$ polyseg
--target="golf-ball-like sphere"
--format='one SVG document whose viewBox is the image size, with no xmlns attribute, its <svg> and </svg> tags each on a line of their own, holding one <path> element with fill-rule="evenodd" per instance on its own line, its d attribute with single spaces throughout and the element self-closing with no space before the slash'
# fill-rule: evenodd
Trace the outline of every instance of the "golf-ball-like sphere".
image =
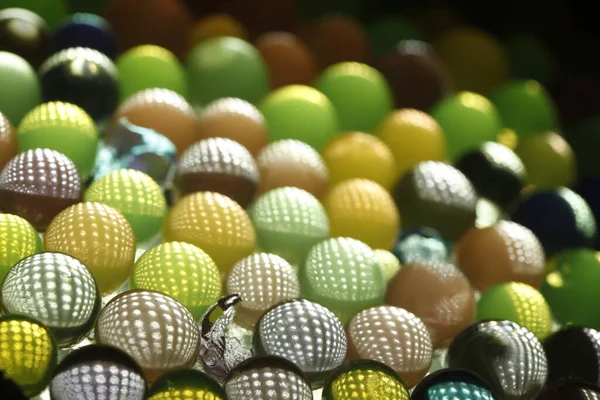
<svg viewBox="0 0 600 400">
<path fill-rule="evenodd" d="M 545 258 L 543 249 L 537 237 L 527 228 L 514 222 L 508 221 L 499 221 L 493 226 L 481 229 L 474 228 L 466 233 L 459 242 L 456 249 L 456 264 L 469 279 L 475 288 L 483 290 L 500 283 L 509 282 L 522 282 L 537 288 L 541 285 L 544 275 Z"/>
<path fill-rule="evenodd" d="M 397 257 L 393 253 L 389 251 L 380 249 L 376 249 L 374 252 L 375 257 L 381 266 L 383 275 L 386 282 L 389 282 L 401 269 L 401 264 Z"/>
<path fill-rule="evenodd" d="M 360 240 L 375 249 L 383 249 L 388 250 L 392 249 L 397 239 L 400 229 L 400 216 L 393 199 L 390 194 L 384 187 L 373 181 L 358 178 L 341 182 L 332 188 L 326 196 L 323 201 L 330 223 L 332 237 L 350 237 Z"/>
<path fill-rule="evenodd" d="M 27 220 L 39 231 L 44 231 L 53 218 L 64 209 L 81 201 L 82 197 L 82 184 L 80 176 L 74 163 L 66 156 L 56 151 L 48 149 L 36 149 L 23 152 L 12 159 L 5 167 L 0 174 L 0 209 L 5 212 L 21 216 Z"/>
<path fill-rule="evenodd" d="M 258 167 L 252 155 L 246 148 L 239 143 L 227 138 L 216 137 L 202 140 L 189 147 L 182 155 L 178 162 L 175 180 L 179 196 L 184 196 L 191 193 L 205 191 L 218 192 L 238 202 L 244 209 L 253 201 L 257 191 L 260 178 Z"/>
<path fill-rule="evenodd" d="M 50 384 L 50 391 L 52 399 L 61 400 L 79 400 L 83 398 L 90 400 L 114 399 L 131 400 L 145 400 L 146 384 L 141 368 L 129 355 L 114 347 L 94 344 L 82 347 L 72 352 L 63 359 L 57 368 Z"/>
<path fill-rule="evenodd" d="M 102 203 L 112 207 L 121 213 L 130 224 L 138 243 L 144 242 L 155 236 L 160 230 L 167 211 L 166 199 L 158 183 L 145 173 L 131 169 L 121 169 L 104 176 L 93 182 L 85 192 L 85 201 Z"/>
<path fill-rule="evenodd" d="M 2 4 L 4 9 L 0 11 L 0 50 L 10 52 L 18 55 L 22 57 L 35 68 L 38 68 L 43 61 L 53 52 L 54 48 L 51 31 L 44 19 L 34 12 L 28 10 L 26 6 L 22 8 L 5 8 L 7 4 Z"/>
<path fill-rule="evenodd" d="M 224 390 L 217 382 L 201 371 L 189 369 L 182 369 L 163 375 L 153 384 L 148 392 L 147 400 L 226 400 L 227 398 Z"/>
<path fill-rule="evenodd" d="M 0 280 L 2 280 L 12 267 L 24 258 L 40 252 L 43 250 L 40 237 L 33 226 L 24 219 L 16 215 L 0 213 L 0 243 L 4 243 L 0 248 Z"/>
<path fill-rule="evenodd" d="M 257 320 L 269 309 L 282 301 L 300 298 L 300 285 L 295 270 L 286 260 L 274 254 L 262 253 L 256 253 L 239 261 L 228 274 L 226 282 L 226 295 L 239 295 L 243 301 L 237 306 L 235 317 L 240 324 L 249 328 L 253 328 Z"/>
<path fill-rule="evenodd" d="M 83 180 L 87 179 L 95 165 L 98 142 L 98 133 L 93 120 L 83 109 L 73 104 L 61 102 L 50 102 L 39 105 L 28 113 L 23 119 L 17 130 L 17 139 L 20 152 L 40 148 L 46 148 L 58 151 L 71 159 L 76 166 Z"/>
<path fill-rule="evenodd" d="M 40 66 L 39 73 L 42 90 L 43 101 L 61 101 L 74 104 L 82 108 L 95 120 L 101 120 L 110 116 L 118 106 L 119 97 L 118 72 L 112 60 L 102 53 L 93 49 L 82 47 L 72 47 L 60 51 L 49 58 Z"/>
<path fill-rule="evenodd" d="M 396 371 L 408 388 L 415 386 L 419 380 L 425 376 L 432 362 L 433 350 L 431 339 L 426 327 L 422 321 L 412 313 L 400 308 L 389 306 L 379 306 L 364 310 L 354 316 L 347 327 L 349 346 L 349 356 L 350 360 L 363 359 L 370 359 L 382 362 Z"/>
<path fill-rule="evenodd" d="M 218 193 L 210 192 L 197 192 L 184 197 L 175 204 L 168 214 L 164 224 L 163 235 L 165 241 L 180 241 L 194 244 L 206 252 L 216 263 L 222 275 L 226 274 L 236 262 L 252 253 L 256 245 L 256 233 L 248 215 L 240 205 L 228 197 Z"/>
<path fill-rule="evenodd" d="M 18 150 L 16 133 L 12 125 L 8 119 L 4 114 L 0 112 L 0 172 L 8 162 L 16 155 Z"/>
<path fill-rule="evenodd" d="M 102 309 L 95 328 L 95 335 L 98 343 L 116 347 L 124 351 L 137 361 L 144 371 L 146 377 L 150 382 L 160 375 L 172 370 L 192 367 L 196 362 L 199 349 L 200 331 L 193 317 L 185 307 L 172 298 L 158 292 L 143 290 L 131 290 L 122 293 L 113 299 Z"/>
<path fill-rule="evenodd" d="M 456 266 L 445 262 L 430 260 L 422 260 L 403 265 L 399 273 L 389 282 L 386 298 L 387 304 L 402 308 L 413 313 L 423 321 L 429 331 L 434 348 L 441 348 L 448 345 L 455 336 L 474 321 L 476 311 L 475 294 L 468 280 Z"/>
<path fill-rule="evenodd" d="M 170 296 L 178 301 L 190 311 L 196 320 L 200 320 L 206 309 L 221 297 L 221 283 L 218 269 L 214 261 L 202 250 L 194 245 L 182 242 L 167 242 L 152 248 L 143 254 L 136 262 L 131 279 L 131 287 L 157 291 Z"/>
<path fill-rule="evenodd" d="M 303 297 L 321 304 L 329 308 L 345 324 L 357 313 L 367 308 L 383 303 L 386 284 L 380 265 L 372 249 L 362 242 L 351 238 L 332 238 L 321 242 L 315 245 L 306 256 L 299 272 Z"/>
<path fill-rule="evenodd" d="M 421 162 L 400 180 L 391 191 L 402 218 L 403 229 L 408 230 L 425 227 L 433 228 L 439 232 L 444 239 L 451 241 L 457 240 L 465 231 L 474 226 L 476 215 L 477 196 L 474 188 L 462 172 L 447 164 L 434 161 Z"/>
<path fill-rule="evenodd" d="M 282 357 L 296 364 L 307 376 L 311 383 L 313 389 L 321 386 L 326 375 L 343 363 L 347 350 L 347 339 L 341 322 L 330 310 L 318 304 L 302 299 L 282 303 L 274 307 L 262 316 L 255 328 L 254 341 L 254 348 L 257 354 L 273 355 Z"/>
<path fill-rule="evenodd" d="M 258 198 L 248 212 L 256 230 L 258 246 L 264 251 L 278 254 L 292 263 L 297 263 L 303 258 L 313 245 L 329 237 L 329 222 L 325 210 L 319 201 L 311 194 L 301 189 L 293 187 L 283 187 L 269 191 Z"/>
<path fill-rule="evenodd" d="M 486 383 L 476 375 L 471 372 L 465 370 L 447 369 L 441 369 L 426 376 L 414 389 L 411 395 L 412 400 L 451 400 L 494 400 L 496 399 Z"/>
<path fill-rule="evenodd" d="M 134 234 L 132 229 L 126 218 L 113 208 L 104 204 L 91 202 L 87 202 L 74 205 L 64 210 L 54 218 L 46 231 L 44 238 L 44 250 L 63 253 L 73 256 L 85 264 L 96 280 L 102 294 L 110 293 L 120 287 L 130 275 L 133 268 L 136 246 Z"/>
<path fill-rule="evenodd" d="M 172 90 L 161 88 L 150 88 L 133 94 L 120 105 L 113 117 L 113 124 L 118 123 L 119 119 L 126 117 L 132 124 L 151 129 L 167 137 L 176 146 L 179 156 L 191 145 L 197 141 L 196 128 L 196 116 L 194 110 L 184 97 Z"/>
<path fill-rule="evenodd" d="M 229 374 L 224 386 L 229 400 L 265 399 L 274 400 L 284 400 L 288 399 L 301 400 L 313 400 L 312 388 L 303 373 L 295 364 L 283 358 L 272 356 L 257 356 L 237 365 Z"/>
<path fill-rule="evenodd" d="M 274 142 L 265 147 L 260 153 L 257 159 L 261 177 L 260 194 L 279 187 L 292 186 L 305 190 L 320 199 L 327 187 L 329 176 L 327 167 L 320 155 L 314 148 L 299 140 L 288 139 Z"/>
<path fill-rule="evenodd" d="M 198 140 L 213 137 L 219 137 L 231 139 L 241 144 L 254 156 L 258 155 L 259 151 L 267 145 L 268 135 L 265 119 L 259 110 L 252 104 L 244 100 L 236 98 L 225 98 L 216 100 L 208 105 L 199 112 L 197 127 L 197 136 Z"/>
<path fill-rule="evenodd" d="M 58 346 L 67 346 L 75 342 L 90 331 L 100 310 L 101 297 L 94 278 L 84 264 L 69 255 L 59 253 L 45 252 L 27 257 L 15 265 L 8 273 L 2 284 L 2 307 L 7 313 L 24 315 L 34 318 L 42 323 L 51 330 L 56 339 Z"/>
<path fill-rule="evenodd" d="M 28 317 L 16 315 L 9 315 L 0 317 L 0 356 L 0 368 L 6 376 L 14 381 L 28 398 L 36 396 L 45 389 L 50 381 L 57 362 L 57 348 L 53 337 L 50 331 L 40 323 Z"/>
</svg>

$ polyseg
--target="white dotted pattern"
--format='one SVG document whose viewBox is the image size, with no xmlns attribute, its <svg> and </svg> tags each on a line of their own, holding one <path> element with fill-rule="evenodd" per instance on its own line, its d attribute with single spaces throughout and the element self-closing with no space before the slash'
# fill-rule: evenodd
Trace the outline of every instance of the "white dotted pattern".
<svg viewBox="0 0 600 400">
<path fill-rule="evenodd" d="M 218 99 L 209 104 L 199 113 L 198 118 L 200 120 L 209 119 L 215 116 L 220 116 L 226 113 L 238 115 L 246 117 L 261 124 L 265 123 L 264 117 L 258 109 L 252 104 L 242 99 L 228 97 L 230 98 L 224 98 Z"/>
<path fill-rule="evenodd" d="M 468 179 L 457 169 L 445 163 L 434 161 L 427 161 L 419 164 L 414 170 L 414 179 L 417 190 L 421 199 L 461 209 L 470 210 L 474 210 L 477 203 L 477 197 L 474 188 Z"/>
<path fill-rule="evenodd" d="M 236 373 L 225 383 L 225 390 L 229 400 L 267 399 L 272 400 L 312 400 L 313 396 L 311 388 L 303 379 L 293 372 L 280 368 L 266 367 L 262 367 Z"/>
<path fill-rule="evenodd" d="M 326 165 L 319 153 L 314 148 L 303 142 L 292 139 L 287 139 L 274 142 L 268 145 L 260 154 L 256 160 L 261 169 L 267 169 L 272 168 L 278 165 L 294 165 L 301 169 L 309 169 L 318 175 L 322 179 L 327 180 L 329 175 Z"/>
<path fill-rule="evenodd" d="M 521 273 L 525 273 L 533 275 L 537 275 L 541 274 L 545 267 L 545 255 L 541 244 L 533 232 L 527 228 L 521 225 L 511 221 L 502 220 L 495 224 L 493 228 L 503 241 L 510 260 L 514 265 L 515 271 Z"/>
<path fill-rule="evenodd" d="M 86 61 L 94 63 L 103 67 L 109 73 L 116 78 L 118 74 L 117 69 L 111 59 L 104 54 L 94 49 L 83 47 L 72 47 L 59 51 L 46 60 L 41 66 L 39 70 L 39 75 L 42 76 L 58 65 L 63 63 L 66 61 L 74 61 L 78 59 L 82 59 Z"/>
</svg>

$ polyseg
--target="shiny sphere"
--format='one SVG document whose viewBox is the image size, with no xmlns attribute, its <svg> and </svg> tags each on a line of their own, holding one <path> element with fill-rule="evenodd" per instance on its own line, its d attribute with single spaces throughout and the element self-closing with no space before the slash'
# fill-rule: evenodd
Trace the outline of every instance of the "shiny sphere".
<svg viewBox="0 0 600 400">
<path fill-rule="evenodd" d="M 546 383 L 548 371 L 548 364 L 542 345 L 533 333 L 513 322 L 507 321 L 485 321 L 477 323 L 466 329 L 457 336 L 451 344 L 448 351 L 448 359 L 449 367 L 453 369 L 463 369 L 474 373 L 486 381 L 492 391 L 500 399 L 528 400 L 534 398 L 543 388 Z"/>
<path fill-rule="evenodd" d="M 375 182 L 387 189 L 391 188 L 396 179 L 396 162 L 393 154 L 388 146 L 380 139 L 370 134 L 359 132 L 349 132 L 341 135 L 329 142 L 323 151 L 323 158 L 329 171 L 330 187 L 343 181 L 355 178 L 364 178 Z"/>
<path fill-rule="evenodd" d="M 291 263 L 295 264 L 302 260 L 311 247 L 329 236 L 329 223 L 326 211 L 316 198 L 304 190 L 292 187 L 282 187 L 270 191 L 264 194 L 256 200 L 248 212 L 256 230 L 258 247 L 267 252 L 278 254 Z"/>
<path fill-rule="evenodd" d="M 267 310 L 283 301 L 295 299 L 300 297 L 300 284 L 295 270 L 286 260 L 275 254 L 263 253 L 255 253 L 237 262 L 226 278 L 225 290 L 227 295 L 239 295 L 242 301 L 236 310 L 235 318 L 239 324 L 250 329 L 254 327 L 257 321 Z"/>
<path fill-rule="evenodd" d="M 440 233 L 443 238 L 449 241 L 457 240 L 462 234 L 474 225 L 476 216 L 477 195 L 473 186 L 462 172 L 447 164 L 433 161 L 419 163 L 394 186 L 391 192 L 402 218 L 402 225 L 404 230 L 410 230 L 423 227 L 433 228 Z"/>
<path fill-rule="evenodd" d="M 118 51 L 117 49 L 116 38 L 109 23 L 104 19 L 97 15 L 89 13 L 74 13 L 62 21 L 62 23 L 54 30 L 54 40 L 57 50 L 79 47 L 91 48 L 104 54 L 111 59 L 115 59 Z"/>
<path fill-rule="evenodd" d="M 19 7 L 35 13 L 48 24 L 51 29 L 54 29 L 67 14 L 67 5 L 65 0 L 2 0 L 0 7 L 5 8 Z"/>
<path fill-rule="evenodd" d="M 105 305 L 98 318 L 95 329 L 95 335 L 97 343 L 113 346 L 122 350 L 138 362 L 148 380 L 152 381 L 161 375 L 172 370 L 190 368 L 195 364 L 198 354 L 198 345 L 200 338 L 200 331 L 193 317 L 185 307 L 172 298 L 158 292 L 143 290 L 132 290 L 121 293 Z"/>
<path fill-rule="evenodd" d="M 180 241 L 194 244 L 206 252 L 216 263 L 222 275 L 226 274 L 236 262 L 252 253 L 256 245 L 256 234 L 249 216 L 239 204 L 222 194 L 210 192 L 198 192 L 186 196 L 179 200 L 170 210 L 163 227 L 163 236 L 165 241 Z"/>
<path fill-rule="evenodd" d="M 25 117 L 18 127 L 17 132 L 17 139 L 20 152 L 41 148 L 46 148 L 58 151 L 68 157 L 75 165 L 83 180 L 87 179 L 90 175 L 94 166 L 98 147 L 98 132 L 93 120 L 83 109 L 73 104 L 60 102 L 52 102 L 42 104 L 32 109 Z"/>
<path fill-rule="evenodd" d="M 544 276 L 545 256 L 540 242 L 531 230 L 514 222 L 502 220 L 492 226 L 482 229 L 474 228 L 463 235 L 456 247 L 456 264 L 469 279 L 474 287 L 482 291 L 501 283 L 510 282 L 523 282 L 536 288 L 540 286 Z"/>
<path fill-rule="evenodd" d="M 162 376 L 153 384 L 148 392 L 147 400 L 226 400 L 227 398 L 224 390 L 217 382 L 201 371 L 189 369 L 181 369 Z"/>
<path fill-rule="evenodd" d="M 265 313 L 257 323 L 254 335 L 254 346 L 255 354 L 280 356 L 296 364 L 306 375 L 310 381 L 313 389 L 321 387 L 324 379 L 328 374 L 344 362 L 347 350 L 347 339 L 341 322 L 330 310 L 318 304 L 304 299 L 281 303 Z M 313 351 L 305 351 L 308 347 Z"/>
<path fill-rule="evenodd" d="M 145 173 L 131 169 L 120 169 L 93 182 L 85 192 L 85 201 L 102 203 L 112 207 L 123 215 L 131 225 L 137 242 L 142 243 L 154 237 L 161 229 L 163 220 L 167 212 L 167 206 L 165 197 L 158 183 Z"/>
<path fill-rule="evenodd" d="M 167 242 L 154 247 L 147 251 L 137 259 L 131 279 L 131 287 L 156 291 L 172 297 L 188 309 L 197 322 L 208 308 L 221 297 L 221 283 L 218 269 L 214 261 L 201 249 L 191 244 L 180 242 Z"/>
<path fill-rule="evenodd" d="M 225 390 L 229 400 L 263 399 L 278 400 L 292 399 L 297 400 L 313 400 L 313 394 L 310 384 L 300 369 L 290 361 L 276 356 L 260 356 L 251 358 L 235 367 L 230 373 L 224 385 Z"/>
<path fill-rule="evenodd" d="M 23 217 L 27 220 L 39 231 L 43 232 L 54 217 L 64 209 L 81 201 L 82 197 L 82 184 L 80 176 L 75 165 L 68 157 L 54 150 L 37 148 L 20 153 L 10 161 L 0 173 L 0 210 Z"/>
<path fill-rule="evenodd" d="M 265 119 L 259 110 L 252 104 L 244 100 L 230 97 L 216 100 L 210 103 L 199 112 L 197 126 L 197 136 L 198 140 L 216 137 L 228 138 L 237 142 L 244 146 L 253 156 L 257 156 L 262 149 L 266 146 L 268 139 L 268 134 Z"/>
<path fill-rule="evenodd" d="M 428 371 L 432 361 L 433 351 L 431 339 L 426 327 L 420 319 L 413 314 L 403 309 L 390 306 L 379 306 L 364 310 L 353 317 L 347 327 L 350 360 L 369 359 L 381 362 L 394 370 L 400 377 L 408 389 L 412 388 Z"/>
<path fill-rule="evenodd" d="M 375 249 L 374 254 L 376 259 L 380 264 L 385 281 L 388 282 L 401 270 L 401 264 L 396 256 L 392 252 L 385 250 L 379 249 Z"/>
<path fill-rule="evenodd" d="M 196 133 L 196 118 L 194 110 L 184 97 L 172 90 L 159 88 L 150 88 L 135 93 L 123 102 L 115 112 L 112 122 L 113 126 L 123 117 L 127 118 L 134 125 L 152 129 L 168 138 L 177 148 L 178 155 L 180 155 L 197 140 Z"/>
<path fill-rule="evenodd" d="M 18 148 L 17 144 L 16 133 L 12 125 L 3 113 L 0 112 L 0 172 L 8 162 L 17 154 Z"/>
<path fill-rule="evenodd" d="M 334 186 L 322 200 L 330 222 L 332 237 L 349 237 L 360 240 L 372 248 L 389 250 L 393 248 L 400 230 L 400 216 L 393 199 L 387 190 L 375 182 L 365 179 L 350 179 L 342 182 Z"/>
<path fill-rule="evenodd" d="M 129 277 L 133 268 L 136 246 L 133 230 L 123 215 L 113 208 L 104 204 L 91 202 L 86 202 L 74 205 L 64 210 L 53 219 L 44 235 L 44 247 L 46 251 L 59 252 L 73 256 L 85 264 L 96 280 L 102 294 L 108 294 L 119 288 Z"/>
<path fill-rule="evenodd" d="M 0 243 L 4 244 L 0 249 L 0 280 L 3 280 L 6 275 L 13 266 L 23 259 L 34 254 L 41 252 L 43 249 L 40 237 L 33 226 L 24 219 L 16 215 L 0 213 Z"/>
<path fill-rule="evenodd" d="M 448 395 L 452 396 L 452 400 L 494 400 L 496 399 L 486 383 L 476 375 L 468 371 L 464 370 L 443 369 L 434 372 L 426 376 L 414 389 L 411 396 L 411 400 L 448 400 Z"/>
<path fill-rule="evenodd" d="M 100 310 L 101 297 L 94 278 L 84 264 L 69 255 L 59 253 L 45 252 L 30 256 L 22 260 L 13 267 L 6 276 L 2 284 L 2 308 L 6 313 L 24 315 L 34 318 L 45 325 L 54 334 L 58 347 L 66 347 L 76 342 L 91 330 Z"/>
<path fill-rule="evenodd" d="M 490 288 L 483 292 L 477 304 L 477 320 L 498 319 L 512 321 L 527 329 L 535 335 L 541 340 L 550 334 L 552 327 L 552 315 L 549 307 L 546 301 L 540 292 L 534 288 L 526 284 L 518 282 L 510 282 L 497 285 Z"/>
<path fill-rule="evenodd" d="M 50 384 L 50 392 L 52 399 L 61 400 L 79 400 L 83 398 L 91 400 L 98 400 L 115 397 L 119 399 L 134 400 L 145 400 L 146 384 L 141 368 L 130 356 L 115 347 L 93 344 L 76 349 L 66 356 L 60 363 Z"/>
<path fill-rule="evenodd" d="M 260 190 L 261 194 L 273 189 L 286 186 L 297 187 L 306 191 L 318 198 L 322 196 L 326 189 L 329 177 L 327 166 L 322 158 L 314 148 L 299 140 L 288 139 L 276 141 L 266 146 L 258 155 L 257 162 L 261 177 Z"/>
<path fill-rule="evenodd" d="M 26 8 L 7 8 L 3 5 L 0 14 L 0 51 L 6 51 L 23 57 L 34 68 L 38 68 L 45 59 L 50 56 L 54 49 L 51 30 L 46 23 L 40 16 Z"/>
<path fill-rule="evenodd" d="M 50 331 L 40 323 L 28 317 L 17 315 L 0 316 L 0 347 L 2 351 L 0 355 L 0 368 L 6 377 L 12 379 L 21 389 L 28 398 L 36 396 L 45 389 L 52 378 L 52 374 L 57 363 L 57 350 L 54 338 Z"/>
<path fill-rule="evenodd" d="M 213 137 L 196 142 L 183 153 L 178 161 L 175 176 L 175 183 L 178 195 L 183 196 L 196 192 L 209 191 L 223 194 L 234 200 L 244 208 L 248 207 L 255 197 L 257 192 L 260 179 L 258 167 L 252 155 L 244 146 L 234 140 L 218 137 Z"/>
<path fill-rule="evenodd" d="M 400 236 L 393 250 L 393 254 L 397 257 L 399 261 L 403 264 L 426 260 L 449 261 L 452 251 L 450 244 L 441 237 L 435 230 L 428 228 L 418 228 L 412 230 L 404 231 Z"/>
<path fill-rule="evenodd" d="M 0 109 L 3 114 L 14 126 L 18 125 L 26 114 L 40 103 L 41 99 L 41 90 L 39 81 L 36 72 L 26 60 L 15 54 L 4 51 L 0 51 L 0 73 L 3 77 L 0 86 L 0 90 L 2 94 L 0 98 Z"/>
</svg>

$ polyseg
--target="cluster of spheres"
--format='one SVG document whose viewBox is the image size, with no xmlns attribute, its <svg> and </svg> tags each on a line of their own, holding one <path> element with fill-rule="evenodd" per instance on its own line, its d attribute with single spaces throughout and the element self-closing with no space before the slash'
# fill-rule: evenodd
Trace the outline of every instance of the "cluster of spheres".
<svg viewBox="0 0 600 400">
<path fill-rule="evenodd" d="M 165 0 L 0 0 L 0 398 L 52 400 L 600 400 L 600 161 L 600 114 L 574 112 L 595 81 L 572 77 L 559 82 L 556 59 L 543 41 L 526 35 L 500 38 L 440 10 L 415 17 L 389 15 L 360 24 L 349 1 L 344 12 L 318 11 L 321 1 L 263 0 L 203 1 Z"/>
</svg>

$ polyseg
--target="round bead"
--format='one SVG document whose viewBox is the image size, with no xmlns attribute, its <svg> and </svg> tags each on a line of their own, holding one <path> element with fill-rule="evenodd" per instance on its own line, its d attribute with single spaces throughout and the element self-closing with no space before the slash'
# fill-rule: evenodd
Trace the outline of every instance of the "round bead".
<svg viewBox="0 0 600 400">
<path fill-rule="evenodd" d="M 180 400 L 196 399 L 225 400 L 227 399 L 225 391 L 217 382 L 201 371 L 189 369 L 181 369 L 161 376 L 152 386 L 148 392 L 147 400 L 153 400 L 182 399 Z"/>
<path fill-rule="evenodd" d="M 400 262 L 404 264 L 425 260 L 449 261 L 452 251 L 450 244 L 441 237 L 435 230 L 428 228 L 418 228 L 412 230 L 404 231 L 400 236 L 393 250 L 393 254 L 397 257 Z"/>
<path fill-rule="evenodd" d="M 79 47 L 91 48 L 104 54 L 111 59 L 116 58 L 118 50 L 115 36 L 109 23 L 104 19 L 98 15 L 87 13 L 75 13 L 64 19 L 60 25 L 54 30 L 54 40 L 57 50 Z"/>
<path fill-rule="evenodd" d="M 375 257 L 379 263 L 382 269 L 382 273 L 386 282 L 389 282 L 401 269 L 401 265 L 398 259 L 392 252 L 385 250 L 380 249 L 376 249 L 374 252 Z"/>
<path fill-rule="evenodd" d="M 411 400 L 446 400 L 450 393 L 454 400 L 496 400 L 492 392 L 484 381 L 476 375 L 468 371 L 464 370 L 443 369 L 432 373 L 425 377 L 414 389 L 411 396 Z"/>
<path fill-rule="evenodd" d="M 1 4 L 1 8 L 7 8 L 18 7 L 29 10 L 35 13 L 48 24 L 51 29 L 54 29 L 68 13 L 67 8 L 66 0 L 3 0 Z"/>
<path fill-rule="evenodd" d="M 3 113 L 0 112 L 0 173 L 4 167 L 17 153 L 18 149 L 16 135 L 15 130 L 10 122 Z"/>
<path fill-rule="evenodd" d="M 24 219 L 16 215 L 0 213 L 0 243 L 4 244 L 0 249 L 0 281 L 4 279 L 6 275 L 13 266 L 23 259 L 34 254 L 41 252 L 43 249 L 40 237 L 33 226 Z"/>
<path fill-rule="evenodd" d="M 0 110 L 9 121 L 16 126 L 20 123 L 24 116 L 40 103 L 41 99 L 41 90 L 38 78 L 36 72 L 28 62 L 19 56 L 10 52 L 0 51 L 0 74 L 3 78 L 0 84 Z"/>
<path fill-rule="evenodd" d="M 43 61 L 53 52 L 54 48 L 51 31 L 46 22 L 40 16 L 26 8 L 7 8 L 3 3 L 0 13 L 0 50 L 9 52 L 18 55 L 27 61 L 32 67 L 38 68 Z"/>
</svg>

